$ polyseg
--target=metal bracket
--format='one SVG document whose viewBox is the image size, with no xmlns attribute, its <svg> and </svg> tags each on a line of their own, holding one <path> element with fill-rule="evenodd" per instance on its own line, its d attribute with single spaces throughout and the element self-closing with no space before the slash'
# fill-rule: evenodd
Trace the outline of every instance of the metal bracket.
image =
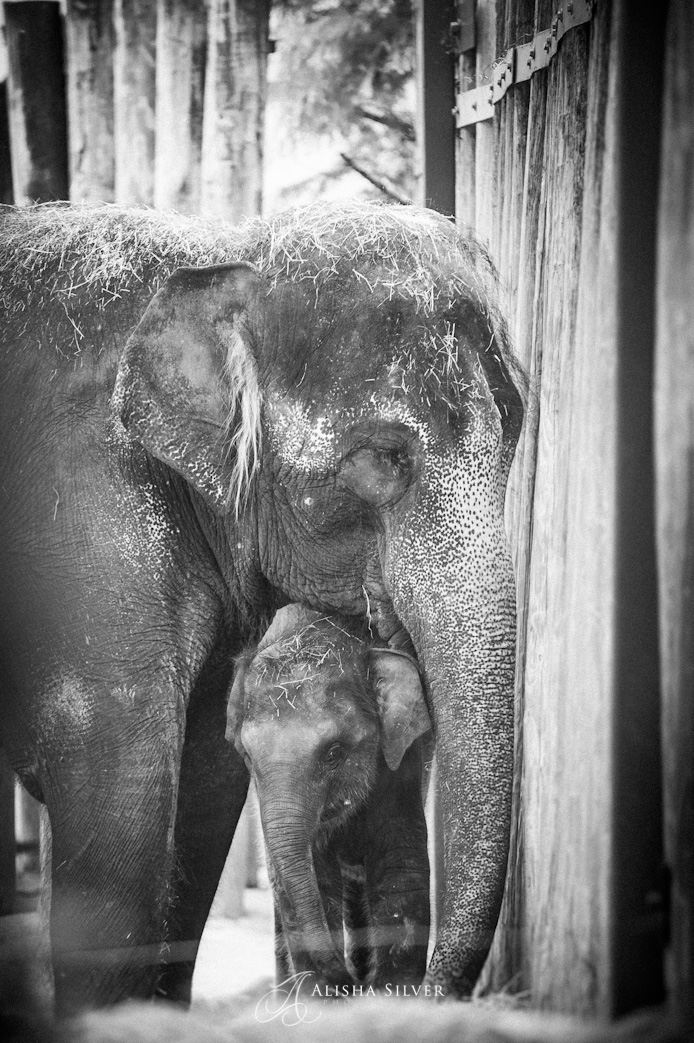
<svg viewBox="0 0 694 1043">
<path fill-rule="evenodd" d="M 513 84 L 529 80 L 535 72 L 548 66 L 557 52 L 559 42 L 568 31 L 578 25 L 589 22 L 593 15 L 596 0 L 566 0 L 565 4 L 555 13 L 550 28 L 537 33 L 531 42 L 514 46 L 493 63 L 492 84 L 477 87 L 457 94 L 454 112 L 458 129 L 492 118 L 495 106 Z"/>
</svg>

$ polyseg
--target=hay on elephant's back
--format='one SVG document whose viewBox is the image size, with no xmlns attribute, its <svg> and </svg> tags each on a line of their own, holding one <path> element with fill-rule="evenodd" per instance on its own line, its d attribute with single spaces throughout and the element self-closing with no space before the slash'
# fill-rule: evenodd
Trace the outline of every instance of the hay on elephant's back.
<svg viewBox="0 0 694 1043">
<path fill-rule="evenodd" d="M 56 345 L 65 328 L 79 349 L 85 310 L 98 315 L 117 303 L 153 294 L 174 270 L 183 266 L 201 267 L 243 260 L 250 261 L 273 285 L 283 277 L 293 281 L 312 280 L 318 288 L 339 274 L 350 274 L 389 295 L 412 299 L 425 312 L 462 296 L 476 301 L 494 329 L 501 329 L 501 317 L 495 305 L 495 277 L 488 257 L 476 241 L 459 237 L 450 222 L 434 212 L 399 206 L 351 201 L 337 204 L 317 204 L 289 209 L 270 220 L 255 219 L 237 227 L 218 221 L 113 205 L 66 205 L 46 204 L 26 209 L 4 208 L 0 222 L 0 303 L 9 314 L 20 315 L 40 305 L 62 310 L 61 330 L 54 330 Z"/>
<path fill-rule="evenodd" d="M 147 291 L 154 292 L 174 270 L 186 265 L 198 267 L 220 263 L 230 258 L 229 234 L 210 222 L 142 209 L 129 209 L 114 205 L 94 206 L 76 206 L 45 204 L 25 209 L 4 208 L 0 225 L 0 302 L 9 313 L 26 311 L 38 303 L 60 306 L 78 329 L 80 312 L 87 307 L 99 313 L 125 297 Z"/>
<path fill-rule="evenodd" d="M 343 202 L 310 204 L 290 209 L 268 222 L 253 222 L 244 229 L 244 256 L 253 261 L 261 272 L 277 280 L 284 276 L 296 281 L 309 280 L 322 284 L 339 274 L 351 274 L 368 282 L 370 272 L 373 280 L 370 285 L 384 288 L 388 295 L 412 299 L 425 312 L 432 312 L 444 297 L 453 300 L 462 295 L 478 300 L 485 312 L 490 310 L 497 291 L 495 274 L 489 256 L 476 239 L 459 235 L 451 221 L 434 211 L 411 207 L 348 200 Z"/>
</svg>

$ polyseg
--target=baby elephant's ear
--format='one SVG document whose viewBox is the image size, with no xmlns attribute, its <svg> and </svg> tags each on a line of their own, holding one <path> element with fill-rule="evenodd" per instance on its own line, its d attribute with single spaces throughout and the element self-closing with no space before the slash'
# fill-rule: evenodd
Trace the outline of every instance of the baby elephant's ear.
<svg viewBox="0 0 694 1043">
<path fill-rule="evenodd" d="M 425 700 L 421 678 L 417 664 L 410 656 L 387 649 L 373 648 L 369 652 L 371 678 L 375 683 L 381 727 L 381 737 L 385 760 L 390 770 L 397 770 L 405 753 L 414 740 L 432 728 Z"/>
<path fill-rule="evenodd" d="M 250 661 L 244 654 L 237 662 L 234 679 L 227 705 L 227 719 L 225 735 L 226 741 L 233 743 L 240 754 L 245 757 L 245 752 L 241 744 L 240 735 L 245 713 L 245 677 Z"/>
</svg>

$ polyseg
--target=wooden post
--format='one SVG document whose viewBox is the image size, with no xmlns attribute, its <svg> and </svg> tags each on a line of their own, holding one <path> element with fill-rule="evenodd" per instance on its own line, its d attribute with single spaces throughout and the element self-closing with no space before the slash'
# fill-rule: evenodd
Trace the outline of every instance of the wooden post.
<svg viewBox="0 0 694 1043">
<path fill-rule="evenodd" d="M 114 54 L 114 132 L 115 154 L 115 200 L 120 203 L 152 205 L 154 198 L 155 72 L 156 0 L 114 0 L 115 49 Z"/>
<path fill-rule="evenodd" d="M 112 201 L 114 197 L 114 167 L 113 0 L 67 0 L 66 19 L 67 78 L 69 121 L 70 197 L 72 201 L 88 202 Z"/>
<path fill-rule="evenodd" d="M 2 6 L 0 3 L 0 204 L 11 204 L 15 201 L 13 196 L 8 109 L 7 82 L 8 74 L 8 61 L 5 40 L 4 15 Z"/>
<path fill-rule="evenodd" d="M 154 205 L 159 208 L 168 208 L 187 213 L 197 213 L 200 206 L 200 176 L 206 43 L 206 26 L 207 14 L 204 0 L 158 0 L 157 14 L 156 63 L 156 130 L 154 178 Z"/>
<path fill-rule="evenodd" d="M 237 221 L 260 213 L 262 204 L 263 125 L 266 94 L 266 71 L 268 47 L 269 0 L 209 0 L 208 35 L 208 52 L 204 102 L 201 209 L 203 215 Z"/>
<path fill-rule="evenodd" d="M 664 765 L 664 835 L 666 859 L 672 875 L 671 888 L 670 944 L 667 961 L 667 987 L 678 1012 L 694 1011 L 694 699 L 694 445 L 694 167 L 694 146 L 691 129 L 694 122 L 694 10 L 689 0 L 671 0 L 665 58 L 665 94 L 659 207 L 655 413 L 657 543 L 658 547 L 663 718 L 662 744 Z"/>
<path fill-rule="evenodd" d="M 456 135 L 455 174 L 455 210 L 456 220 L 459 225 L 472 228 L 475 223 L 475 205 L 476 193 L 475 160 L 476 128 L 474 124 L 460 129 Z M 456 92 L 463 92 L 472 89 L 476 86 L 476 57 L 475 4 L 474 0 L 458 1 L 456 13 L 458 32 L 455 36 L 459 47 L 456 70 Z"/>
<path fill-rule="evenodd" d="M 417 98 L 417 137 L 420 156 L 421 175 L 418 201 L 451 216 L 455 211 L 455 181 L 454 62 L 450 47 L 450 27 L 453 20 L 453 7 L 450 0 L 417 0 L 415 11 Z"/>
<path fill-rule="evenodd" d="M 15 203 L 22 205 L 34 202 L 68 198 L 67 132 L 62 28 L 59 3 L 38 0 L 20 2 L 6 2 L 4 6 L 9 60 L 8 99 L 13 187 Z"/>
<path fill-rule="evenodd" d="M 494 225 L 494 213 L 498 203 L 496 196 L 495 159 L 495 120 L 487 120 L 479 123 L 476 128 L 475 143 L 475 163 L 476 201 L 474 225 L 476 231 L 490 246 L 492 242 Z M 476 28 L 477 36 L 476 59 L 476 77 L 478 86 L 491 83 L 493 62 L 498 56 L 496 34 L 497 19 L 496 0 L 477 0 Z"/>
<path fill-rule="evenodd" d="M 14 911 L 16 881 L 15 844 L 15 820 L 14 816 L 15 796 L 15 777 L 4 750 L 0 747 L 0 915 L 7 915 Z"/>
<path fill-rule="evenodd" d="M 612 907 L 613 937 L 613 1012 L 618 1015 L 664 998 L 663 973 L 662 812 L 658 616 L 655 546 L 653 436 L 653 372 L 654 368 L 656 231 L 665 19 L 665 6 L 655 4 L 647 21 L 625 0 L 616 5 L 618 88 L 616 190 L 618 204 L 617 271 L 617 494 L 614 693 L 612 709 L 613 740 Z"/>
</svg>

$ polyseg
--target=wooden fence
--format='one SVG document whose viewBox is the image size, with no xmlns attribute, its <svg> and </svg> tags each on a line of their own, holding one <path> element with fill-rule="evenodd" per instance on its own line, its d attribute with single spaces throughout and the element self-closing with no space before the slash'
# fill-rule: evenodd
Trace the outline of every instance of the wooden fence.
<svg viewBox="0 0 694 1043">
<path fill-rule="evenodd" d="M 64 199 L 152 205 L 236 221 L 261 212 L 262 146 L 270 0 L 63 0 L 7 0 L 3 5 L 9 65 L 8 91 L 14 194 L 16 203 Z"/>
<path fill-rule="evenodd" d="M 502 277 L 517 352 L 530 377 L 527 421 L 512 475 L 508 507 L 519 586 L 517 715 L 520 768 L 507 898 L 486 980 L 527 990 L 536 1005 L 585 1012 L 612 1013 L 661 999 L 668 888 L 662 865 L 661 782 L 665 780 L 665 854 L 673 879 L 673 944 L 668 954 L 667 987 L 678 996 L 692 990 L 692 796 L 693 564 L 694 358 L 692 176 L 694 18 L 685 0 L 671 3 L 667 56 L 663 58 L 664 4 L 636 10 L 624 0 L 586 4 L 589 21 L 571 28 L 556 45 L 551 32 L 575 6 L 540 0 L 477 0 L 474 38 L 466 25 L 457 68 L 459 93 L 498 82 L 506 66 L 496 60 L 517 43 L 525 61 L 538 32 L 550 30 L 551 62 L 514 86 L 494 105 L 492 118 L 457 128 L 456 217 L 487 239 Z M 653 382 L 657 325 L 657 483 L 653 471 Z M 659 137 L 663 69 L 666 101 L 662 152 Z M 658 169 L 662 159 L 662 182 L 658 226 Z M 463 23 L 471 5 L 457 4 Z M 654 312 L 657 269 L 658 311 Z"/>
</svg>

